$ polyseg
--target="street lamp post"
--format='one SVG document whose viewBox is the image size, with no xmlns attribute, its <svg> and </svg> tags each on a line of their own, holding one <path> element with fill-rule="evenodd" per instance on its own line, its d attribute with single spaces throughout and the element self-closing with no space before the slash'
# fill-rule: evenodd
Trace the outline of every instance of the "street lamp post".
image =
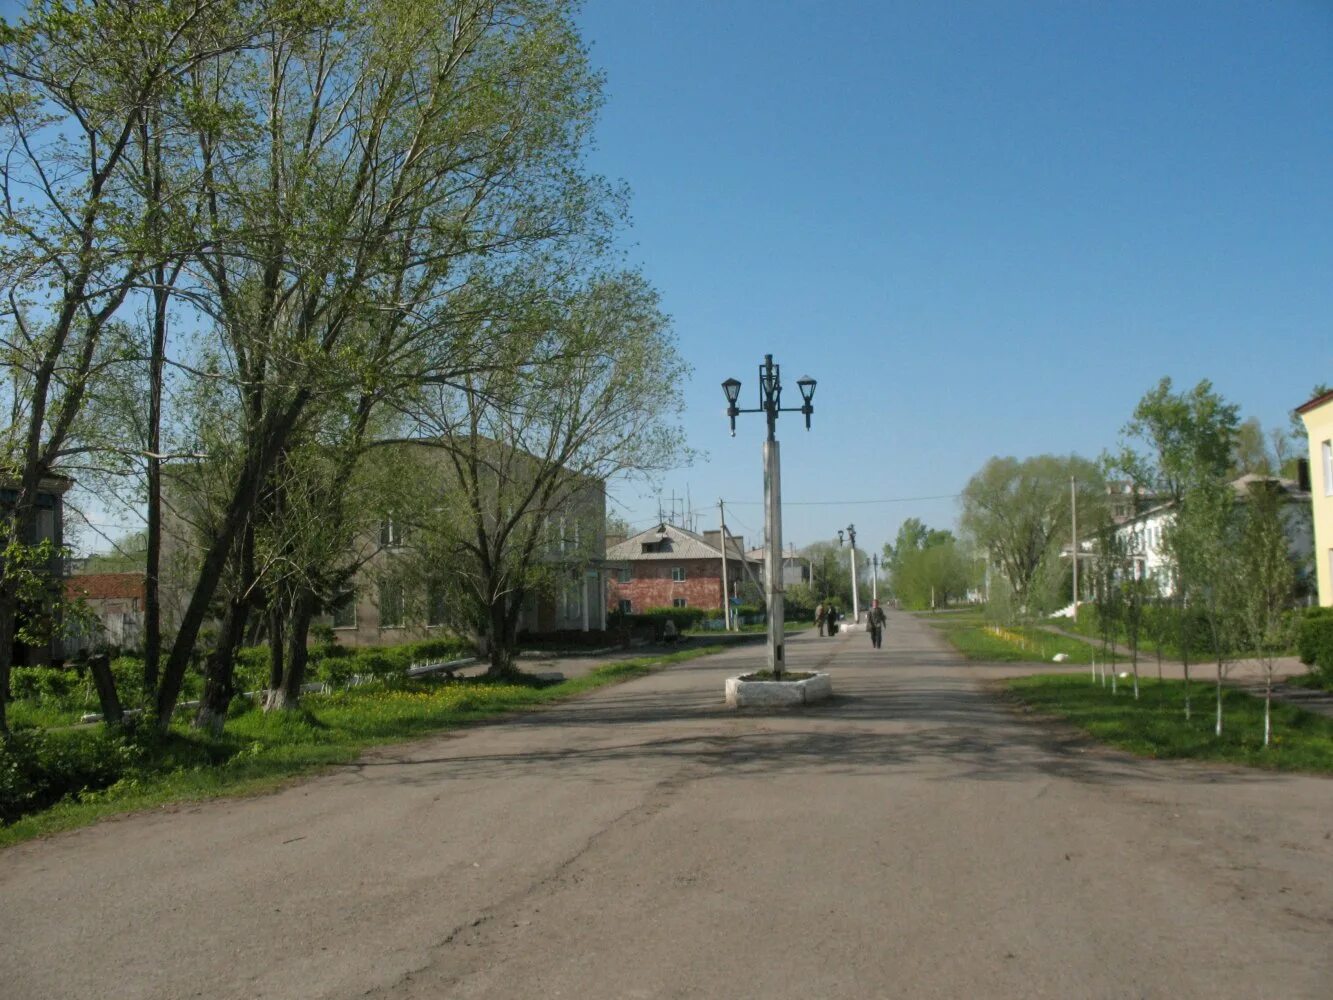
<svg viewBox="0 0 1333 1000">
<path fill-rule="evenodd" d="M 741 412 L 763 412 L 767 419 L 767 434 L 763 449 L 766 543 L 765 574 L 768 614 L 768 668 L 775 677 L 781 677 L 784 671 L 784 597 L 782 579 L 781 505 L 780 482 L 780 454 L 775 432 L 779 412 L 798 412 L 804 414 L 807 431 L 813 411 L 812 401 L 817 381 L 806 375 L 796 382 L 804 403 L 801 407 L 781 408 L 780 366 L 774 363 L 771 355 L 765 355 L 763 364 L 759 366 L 759 406 L 754 409 L 742 409 L 737 406 L 741 384 L 737 379 L 730 378 L 721 384 L 728 403 L 727 413 L 733 438 L 735 434 L 735 419 Z"/>
<path fill-rule="evenodd" d="M 872 562 L 874 573 L 872 580 L 872 599 L 878 601 L 878 594 L 877 590 L 879 570 L 879 557 L 877 553 L 872 553 Z"/>
</svg>

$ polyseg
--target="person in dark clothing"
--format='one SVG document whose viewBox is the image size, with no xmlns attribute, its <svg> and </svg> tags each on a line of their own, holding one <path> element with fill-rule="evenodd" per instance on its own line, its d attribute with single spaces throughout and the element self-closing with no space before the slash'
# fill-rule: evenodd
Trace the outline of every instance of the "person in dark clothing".
<svg viewBox="0 0 1333 1000">
<path fill-rule="evenodd" d="M 886 616 L 884 611 L 880 606 L 878 599 L 874 599 L 868 612 L 867 625 L 873 647 L 877 649 L 881 648 L 883 631 L 886 621 Z"/>
<path fill-rule="evenodd" d="M 838 627 L 837 623 L 839 618 L 839 613 L 835 606 L 830 605 L 826 612 L 826 623 L 829 637 L 831 637 L 836 634 Z"/>
</svg>

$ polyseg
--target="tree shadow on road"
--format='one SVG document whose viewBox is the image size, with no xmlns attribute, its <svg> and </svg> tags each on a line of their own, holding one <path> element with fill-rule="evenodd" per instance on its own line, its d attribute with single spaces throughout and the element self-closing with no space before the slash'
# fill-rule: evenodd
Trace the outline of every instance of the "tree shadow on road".
<svg viewBox="0 0 1333 1000">
<path fill-rule="evenodd" d="M 846 692 L 823 704 L 796 709 L 734 712 L 721 705 L 721 685 L 666 691 L 628 684 L 596 696 L 501 722 L 528 749 L 493 753 L 469 753 L 468 741 L 431 742 L 379 751 L 348 767 L 370 778 L 415 784 L 484 781 L 525 776 L 595 783 L 626 780 L 626 773 L 607 764 L 632 764 L 631 779 L 690 767 L 695 778 L 805 774 L 858 775 L 883 781 L 906 775 L 938 781 L 1026 781 L 1036 776 L 1103 785 L 1188 780 L 1198 783 L 1272 781 L 1282 778 L 1223 766 L 1144 760 L 1106 749 L 1061 723 L 1021 716 L 962 671 L 904 678 L 889 668 L 850 676 L 841 688 Z M 675 669 L 707 669 L 693 663 Z"/>
</svg>

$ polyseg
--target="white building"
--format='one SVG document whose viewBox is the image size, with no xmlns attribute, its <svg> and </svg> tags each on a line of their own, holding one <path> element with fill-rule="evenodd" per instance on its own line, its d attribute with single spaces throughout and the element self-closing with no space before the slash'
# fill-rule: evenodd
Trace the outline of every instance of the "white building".
<svg viewBox="0 0 1333 1000">
<path fill-rule="evenodd" d="M 1136 515 L 1130 515 L 1118 525 L 1116 532 L 1134 566 L 1135 579 L 1155 579 L 1162 596 L 1172 596 L 1172 559 L 1166 550 L 1164 535 L 1175 521 L 1174 503 L 1168 502 L 1156 505 Z M 1314 548 L 1314 539 L 1309 492 L 1300 489 L 1294 480 L 1248 474 L 1230 483 L 1240 502 L 1245 502 L 1254 483 L 1271 482 L 1283 495 L 1282 517 L 1285 525 L 1290 554 L 1302 577 L 1309 576 Z"/>
</svg>

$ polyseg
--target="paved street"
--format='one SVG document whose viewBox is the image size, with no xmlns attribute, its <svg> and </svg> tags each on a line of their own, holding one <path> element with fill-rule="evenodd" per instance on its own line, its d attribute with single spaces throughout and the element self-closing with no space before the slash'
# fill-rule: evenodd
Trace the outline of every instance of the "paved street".
<svg viewBox="0 0 1333 1000">
<path fill-rule="evenodd" d="M 789 644 L 791 666 L 830 669 L 838 697 L 829 704 L 787 714 L 733 714 L 722 707 L 723 677 L 760 663 L 762 647 L 736 649 L 509 722 L 391 749 L 275 794 L 124 819 L 0 853 L 0 994 L 20 1000 L 77 997 L 393 998 L 866 997 L 1328 997 L 1333 960 L 1333 780 L 1129 759 L 1010 712 L 984 686 L 1015 668 L 964 664 L 922 622 L 894 613 L 882 652 L 861 633 L 820 640 L 811 632 Z"/>
</svg>

